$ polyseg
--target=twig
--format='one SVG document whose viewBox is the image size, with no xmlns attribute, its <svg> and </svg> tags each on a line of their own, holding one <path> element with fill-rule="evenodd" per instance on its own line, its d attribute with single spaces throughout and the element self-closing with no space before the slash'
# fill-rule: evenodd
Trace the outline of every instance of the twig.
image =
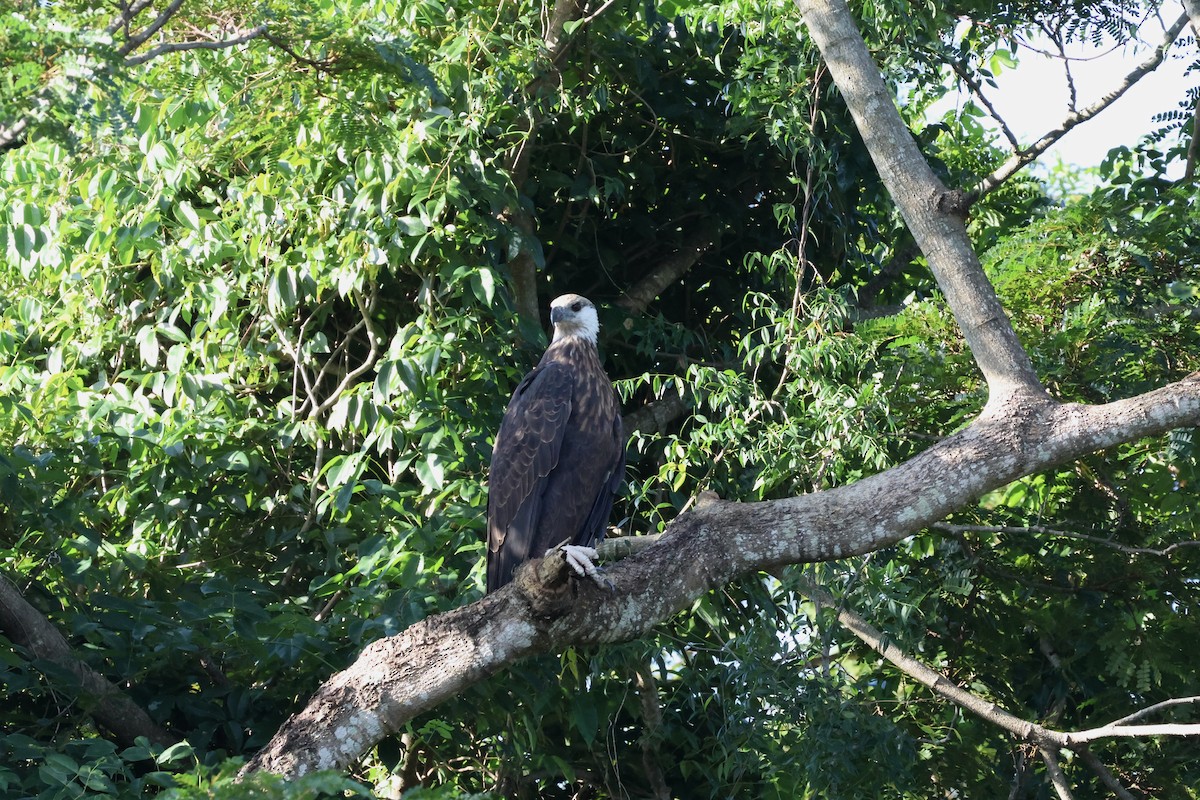
<svg viewBox="0 0 1200 800">
<path fill-rule="evenodd" d="M 1173 543 L 1165 548 L 1159 549 L 1126 545 L 1104 538 L 1076 532 L 1042 526 L 995 526 L 973 525 L 955 525 L 944 523 L 932 525 L 931 529 L 957 534 L 971 532 L 976 533 L 1035 534 L 1075 539 L 1095 543 L 1129 555 L 1150 555 L 1158 557 L 1166 557 L 1178 550 L 1189 547 L 1200 546 L 1200 540 L 1187 540 Z"/>
</svg>

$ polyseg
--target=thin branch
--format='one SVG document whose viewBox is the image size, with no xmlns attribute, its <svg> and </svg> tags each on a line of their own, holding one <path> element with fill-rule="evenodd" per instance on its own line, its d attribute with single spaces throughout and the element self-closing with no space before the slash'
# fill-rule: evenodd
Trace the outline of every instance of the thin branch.
<svg viewBox="0 0 1200 800">
<path fill-rule="evenodd" d="M 346 374 L 342 381 L 325 401 L 313 409 L 311 416 L 318 417 L 333 407 L 343 392 L 356 380 L 375 365 L 379 355 L 379 347 L 381 339 L 371 320 L 371 317 L 378 295 L 372 294 L 369 306 L 364 300 L 361 293 L 356 293 L 355 298 L 362 316 L 362 320 L 367 330 L 367 337 L 369 341 L 369 353 L 360 365 Z"/>
<path fill-rule="evenodd" d="M 1154 704 L 1110 723 L 1112 725 L 1123 725 L 1145 717 L 1163 709 L 1179 705 L 1187 705 L 1200 703 L 1200 696 L 1190 696 L 1192 697 L 1174 698 Z"/>
<path fill-rule="evenodd" d="M 1159 557 L 1166 557 L 1178 550 L 1190 547 L 1200 546 L 1200 540 L 1187 540 L 1171 544 L 1165 548 L 1159 549 L 1126 545 L 1101 537 L 1043 526 L 1007 526 L 959 525 L 944 523 L 937 523 L 930 528 L 957 535 L 963 533 L 995 533 L 1021 535 L 1026 534 L 1033 534 L 1068 538 L 1095 543 L 1120 552 L 1132 555 L 1149 555 Z"/>
<path fill-rule="evenodd" d="M 127 31 L 133 19 L 152 4 L 155 0 L 135 0 L 137 1 L 122 9 L 121 13 L 104 29 L 110 35 L 114 35 L 124 27 Z"/>
<path fill-rule="evenodd" d="M 1074 732 L 1060 732 L 1018 717 L 990 701 L 956 685 L 939 672 L 900 650 L 888 637 L 831 595 L 811 582 L 805 581 L 802 589 L 813 601 L 836 609 L 839 622 L 864 643 L 904 673 L 948 700 L 1024 741 L 1032 742 L 1044 749 L 1049 747 L 1075 749 L 1090 741 L 1103 738 L 1167 736 L 1200 736 L 1200 724 L 1128 725 L 1127 721 L 1169 706 L 1197 702 L 1200 698 L 1191 697 L 1168 700 L 1100 727 Z"/>
<path fill-rule="evenodd" d="M 1120 800 L 1138 800 L 1130 791 L 1126 789 L 1087 746 L 1074 749 L 1083 761 Z"/>
<path fill-rule="evenodd" d="M 292 357 L 294 368 L 292 391 L 294 398 L 298 392 L 298 380 L 303 383 L 307 396 L 304 402 L 298 405 L 293 401 L 294 414 L 298 414 L 305 404 L 311 401 L 315 404 L 316 390 L 307 372 L 304 368 L 302 357 L 297 346 L 292 345 L 284 330 L 273 317 L 268 316 L 267 321 L 275 332 L 279 343 L 288 354 Z"/>
<path fill-rule="evenodd" d="M 236 46 L 252 40 L 261 36 L 267 31 L 267 25 L 263 24 L 248 30 L 233 38 L 216 41 L 197 41 L 165 43 L 137 56 L 125 60 L 126 66 L 135 66 L 165 54 L 193 50 L 220 50 Z"/>
<path fill-rule="evenodd" d="M 971 193 L 976 197 L 987 194 L 1037 158 L 1076 126 L 1092 118 L 1111 105 L 1144 77 L 1154 71 L 1163 61 L 1168 50 L 1188 22 L 1188 14 L 1184 12 L 1166 32 L 1162 41 L 1149 57 L 1127 74 L 1121 82 L 1098 100 L 1080 111 L 1070 113 L 1054 128 L 1029 147 L 1016 152 L 980 183 Z"/>
<path fill-rule="evenodd" d="M 959 79 L 963 81 L 988 112 L 989 117 L 996 122 L 1002 134 L 1014 150 L 1019 149 L 1019 140 L 1006 122 L 999 113 L 985 93 L 981 82 L 976 79 L 963 65 L 956 61 L 951 61 L 950 66 Z"/>
<path fill-rule="evenodd" d="M 117 54 L 124 57 L 139 47 L 160 30 L 179 10 L 186 0 L 174 0 L 148 25 L 138 33 L 128 38 L 124 46 L 118 49 Z"/>
<path fill-rule="evenodd" d="M 1107 725 L 1087 730 L 1063 734 L 1064 746 L 1070 747 L 1073 745 L 1105 738 L 1127 738 L 1169 736 L 1192 737 L 1200 736 L 1200 723 L 1185 723 L 1181 724 L 1133 725 Z"/>
<path fill-rule="evenodd" d="M 1059 764 L 1057 755 L 1047 747 L 1042 747 L 1038 748 L 1045 764 L 1052 783 L 1060 800 L 1074 800 L 1069 783 Z"/>
</svg>

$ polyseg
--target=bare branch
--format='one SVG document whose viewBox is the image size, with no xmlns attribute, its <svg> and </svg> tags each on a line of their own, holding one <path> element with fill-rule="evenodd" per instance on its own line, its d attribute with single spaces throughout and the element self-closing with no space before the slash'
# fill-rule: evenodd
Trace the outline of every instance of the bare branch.
<svg viewBox="0 0 1200 800">
<path fill-rule="evenodd" d="M 1088 730 L 1064 734 L 1063 739 L 1066 746 L 1082 743 L 1104 738 L 1152 737 L 1163 736 L 1174 736 L 1193 737 L 1200 736 L 1200 723 L 1186 723 L 1182 724 L 1133 725 L 1107 725 Z"/>
<path fill-rule="evenodd" d="M 1100 113 L 1123 95 L 1140 80 L 1158 68 L 1164 59 L 1167 51 L 1189 21 L 1186 13 L 1180 16 L 1164 34 L 1163 40 L 1148 58 L 1128 73 L 1120 83 L 1095 102 L 1083 109 L 1069 114 L 1052 130 L 1043 135 L 1039 140 L 1029 147 L 1016 152 L 973 190 L 975 197 L 988 193 L 1038 157 L 1075 127 Z"/>
<path fill-rule="evenodd" d="M 991 119 L 996 122 L 1002 134 L 1014 150 L 1019 149 L 1019 141 L 1007 123 L 1001 116 L 984 91 L 982 83 L 976 79 L 972 75 L 963 65 L 956 61 L 952 61 L 950 65 L 956 75 L 967 85 L 971 92 L 984 107 Z"/>
<path fill-rule="evenodd" d="M 1154 704 L 1110 723 L 1113 726 L 1122 726 L 1134 721 L 1145 717 L 1163 709 L 1180 705 L 1188 705 L 1200 703 L 1200 696 L 1189 696 L 1191 697 L 1174 698 Z"/>
<path fill-rule="evenodd" d="M 196 41 L 165 43 L 137 56 L 125 59 L 125 65 L 134 66 L 141 64 L 165 54 L 193 50 L 217 50 L 230 48 L 252 40 L 261 36 L 267 31 L 267 25 L 263 24 L 248 30 L 232 38 L 215 41 Z"/>
<path fill-rule="evenodd" d="M 1079 747 L 1074 750 L 1083 761 L 1120 800 L 1138 800 L 1135 796 L 1124 787 L 1088 747 Z"/>
<path fill-rule="evenodd" d="M 373 367 L 378 359 L 381 339 L 371 319 L 374 307 L 377 301 L 377 295 L 373 293 L 369 303 L 365 301 L 361 293 L 355 292 L 355 298 L 361 317 L 361 324 L 366 328 L 369 345 L 369 352 L 360 365 L 347 373 L 340 384 L 335 388 L 328 398 L 312 410 L 312 417 L 318 417 L 333 407 L 346 389 L 353 385 L 354 381 Z M 355 330 L 359 329 L 356 324 Z"/>
<path fill-rule="evenodd" d="M 1200 736 L 1200 724 L 1127 725 L 1127 721 L 1166 707 L 1200 701 L 1195 697 L 1173 699 L 1159 703 L 1104 726 L 1084 731 L 1063 733 L 1015 716 L 992 702 L 956 685 L 942 674 L 900 650 L 888 637 L 831 595 L 806 580 L 802 589 L 817 604 L 836 609 L 839 622 L 859 639 L 904 673 L 956 705 L 995 725 L 1021 740 L 1037 744 L 1060 797 L 1070 797 L 1069 785 L 1061 771 L 1055 751 L 1064 748 L 1090 755 L 1092 767 L 1109 786 L 1120 786 L 1097 759 L 1087 751 L 1086 742 L 1100 738 L 1161 736 Z"/>
<path fill-rule="evenodd" d="M 1060 800 L 1074 800 L 1069 783 L 1059 764 L 1057 755 L 1047 747 L 1042 747 L 1038 748 L 1045 764 L 1052 783 Z"/>
<path fill-rule="evenodd" d="M 124 27 L 127 31 L 133 19 L 152 4 L 154 0 L 136 0 L 136 2 L 122 8 L 121 12 L 105 29 L 106 33 L 114 35 Z"/>
<path fill-rule="evenodd" d="M 1200 540 L 1187 540 L 1171 544 L 1165 548 L 1159 549 L 1125 545 L 1106 538 L 1070 531 L 1042 526 L 997 526 L 975 525 L 957 525 L 945 523 L 938 523 L 930 528 L 954 534 L 959 534 L 968 532 L 979 533 L 995 533 L 1021 535 L 1026 534 L 1033 534 L 1069 538 L 1095 543 L 1117 551 L 1132 555 L 1150 555 L 1160 557 L 1166 557 L 1178 550 L 1189 547 L 1200 546 Z"/>
<path fill-rule="evenodd" d="M 179 10 L 186 0 L 174 0 L 148 25 L 141 31 L 129 37 L 124 45 L 118 49 L 117 54 L 124 57 L 139 47 L 158 32 Z"/>
</svg>

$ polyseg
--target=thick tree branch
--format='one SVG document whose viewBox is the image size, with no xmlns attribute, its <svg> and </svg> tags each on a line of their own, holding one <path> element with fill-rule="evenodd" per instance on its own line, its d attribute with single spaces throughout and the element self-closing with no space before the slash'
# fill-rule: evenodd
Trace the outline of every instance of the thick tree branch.
<svg viewBox="0 0 1200 800">
<path fill-rule="evenodd" d="M 1193 114 L 1191 138 L 1187 152 L 1183 180 L 1189 181 L 1194 179 L 1198 160 L 1200 160 L 1200 96 L 1197 97 L 1193 105 Z M 1200 40 L 1200 0 L 1184 0 L 1185 11 L 1188 16 L 1193 35 L 1198 43 Z"/>
<path fill-rule="evenodd" d="M 715 230 L 694 231 L 686 238 L 676 254 L 662 261 L 636 284 L 627 290 L 622 298 L 617 301 L 618 305 L 633 314 L 641 314 L 666 288 L 686 274 L 717 241 L 717 235 Z"/>
<path fill-rule="evenodd" d="M 688 403 L 684 397 L 676 393 L 669 393 L 660 399 L 652 402 L 624 416 L 623 421 L 624 430 L 628 433 L 640 432 L 647 433 L 659 432 L 665 430 L 669 424 L 684 414 L 688 408 Z"/>
<path fill-rule="evenodd" d="M 1168 50 L 1188 22 L 1188 14 L 1184 13 L 1164 33 L 1163 40 L 1148 58 L 1128 73 L 1120 83 L 1092 104 L 1081 110 L 1071 112 L 1052 130 L 1046 133 L 1033 145 L 1017 151 L 979 184 L 973 191 L 975 197 L 988 193 L 1037 158 L 1076 126 L 1092 118 L 1111 105 L 1140 80 L 1155 70 L 1163 61 Z"/>
<path fill-rule="evenodd" d="M 560 556 L 530 563 L 513 584 L 470 605 L 425 620 L 396 635 L 368 645 L 357 661 L 321 687 L 305 709 L 289 720 L 246 768 L 296 776 L 317 769 L 344 768 L 358 760 L 379 739 L 474 683 L 531 654 L 557 651 L 568 646 L 629 640 L 641 636 L 709 590 L 750 571 L 790 564 L 839 559 L 888 546 L 930 525 L 996 487 L 1100 449 L 1184 426 L 1200 425 L 1200 378 L 1200 373 L 1139 397 L 1092 407 L 1027 397 L 1014 399 L 1003 413 L 983 417 L 903 464 L 848 486 L 789 499 L 740 504 L 706 498 L 676 520 L 667 534 L 645 550 L 607 570 L 615 591 L 565 580 Z M 1104 735 L 1123 735 L 1124 731 L 1106 727 Z"/>
<path fill-rule="evenodd" d="M 1045 396 L 1034 370 L 974 252 L 964 224 L 968 201 L 963 192 L 951 192 L 936 178 L 905 125 L 844 1 L 840 0 L 796 0 L 801 13 L 853 117 L 883 181 L 921 249 L 947 301 L 988 384 L 990 392 L 989 408 L 1013 394 Z"/>
<path fill-rule="evenodd" d="M 110 681 L 74 656 L 66 639 L 53 623 L 25 600 L 19 589 L 4 576 L 0 574 L 0 630 L 14 644 L 24 648 L 35 658 L 50 661 L 71 672 L 79 681 L 80 699 L 96 723 L 113 734 L 117 741 L 124 746 L 132 746 L 137 738 L 143 736 L 158 746 L 165 747 L 179 740 L 157 725 L 142 708 L 135 703 Z M 69 692 L 72 687 L 56 686 L 56 690 Z"/>
</svg>

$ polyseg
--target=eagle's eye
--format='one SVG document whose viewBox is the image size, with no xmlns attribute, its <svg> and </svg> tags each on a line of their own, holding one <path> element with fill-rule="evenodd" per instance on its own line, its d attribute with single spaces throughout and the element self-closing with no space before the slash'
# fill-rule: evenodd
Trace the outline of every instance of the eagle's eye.
<svg viewBox="0 0 1200 800">
<path fill-rule="evenodd" d="M 582 307 L 582 303 L 577 301 L 571 305 L 571 309 L 575 312 L 579 312 Z"/>
</svg>

